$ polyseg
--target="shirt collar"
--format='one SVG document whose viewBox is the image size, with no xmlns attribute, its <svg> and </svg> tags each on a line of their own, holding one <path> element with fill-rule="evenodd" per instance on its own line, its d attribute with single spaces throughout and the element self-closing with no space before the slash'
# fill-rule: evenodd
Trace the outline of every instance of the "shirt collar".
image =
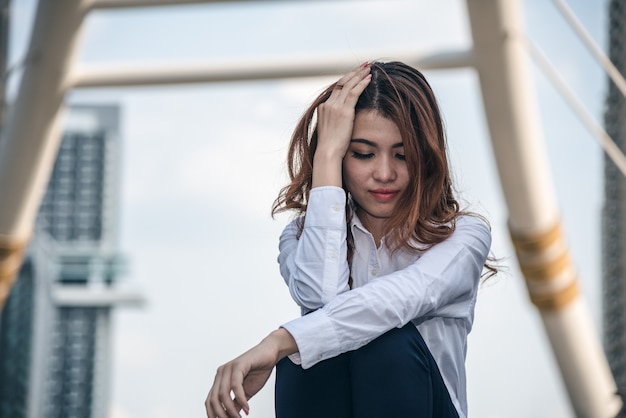
<svg viewBox="0 0 626 418">
<path fill-rule="evenodd" d="M 358 216 L 356 212 L 354 202 L 349 198 L 349 205 L 351 217 L 350 225 L 353 235 L 356 229 L 368 235 L 371 235 L 370 231 L 366 228 L 364 226 Z"/>
<path fill-rule="evenodd" d="M 350 226 L 353 236 L 355 240 L 360 238 L 357 238 L 358 234 L 355 234 L 356 231 L 370 237 L 373 243 L 373 236 L 369 230 L 364 226 L 355 211 L 354 203 L 351 200 L 349 201 L 351 217 Z M 399 253 L 407 253 L 410 257 L 414 257 L 414 252 L 402 248 Z M 416 249 L 418 247 L 418 252 L 422 252 L 428 248 L 415 242 Z M 381 241 L 381 247 L 386 246 L 385 241 L 385 237 L 383 237 Z M 361 238 L 364 235 L 360 235 Z"/>
<path fill-rule="evenodd" d="M 351 217 L 350 226 L 355 243 L 360 240 L 362 244 L 367 241 L 372 243 L 375 247 L 373 235 L 371 233 L 363 224 L 356 213 L 354 209 L 354 205 L 351 205 Z M 379 250 L 385 246 L 385 236 L 381 240 L 381 244 Z"/>
</svg>

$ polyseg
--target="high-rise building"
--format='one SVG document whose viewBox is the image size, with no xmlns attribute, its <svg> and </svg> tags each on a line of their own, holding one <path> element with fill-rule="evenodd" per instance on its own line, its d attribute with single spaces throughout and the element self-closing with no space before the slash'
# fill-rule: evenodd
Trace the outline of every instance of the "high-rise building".
<svg viewBox="0 0 626 418">
<path fill-rule="evenodd" d="M 73 106 L 68 113 L 68 123 L 38 216 L 35 236 L 30 245 L 25 262 L 0 317 L 0 418 L 107 418 L 110 376 L 110 321 L 112 308 L 118 305 L 141 303 L 141 294 L 121 289 L 118 279 L 126 266 L 117 246 L 119 179 L 120 172 L 119 111 L 118 106 Z"/>
<path fill-rule="evenodd" d="M 605 156 L 604 173 L 604 187 L 605 197 L 602 221 L 602 236 L 603 242 L 602 255 L 603 277 L 603 318 L 604 346 L 610 366 L 618 387 L 623 397 L 626 390 L 626 312 L 624 308 L 626 304 L 626 242 L 626 181 L 611 159 Z M 626 4 L 622 1 L 611 0 L 609 4 L 608 16 L 609 24 L 609 56 L 616 67 L 622 74 L 626 74 Z M 609 80 L 605 117 L 606 131 L 613 139 L 622 152 L 626 151 L 626 99 L 615 85 Z M 620 413 L 619 417 L 626 417 L 626 408 Z"/>
</svg>

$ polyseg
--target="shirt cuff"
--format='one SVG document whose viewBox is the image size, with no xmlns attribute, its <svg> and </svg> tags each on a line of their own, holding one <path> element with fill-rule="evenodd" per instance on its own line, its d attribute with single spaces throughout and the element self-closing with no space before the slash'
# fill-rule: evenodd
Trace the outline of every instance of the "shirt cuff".
<svg viewBox="0 0 626 418">
<path fill-rule="evenodd" d="M 345 226 L 345 216 L 346 194 L 342 188 L 334 186 L 324 186 L 314 188 L 310 191 L 305 220 L 305 227 L 341 228 Z"/>
<path fill-rule="evenodd" d="M 282 325 L 292 336 L 296 342 L 299 352 L 289 356 L 290 360 L 296 364 L 301 364 L 303 369 L 307 369 L 321 361 L 341 354 L 339 337 L 335 331 L 332 323 L 330 319 L 322 309 L 316 311 Z"/>
</svg>

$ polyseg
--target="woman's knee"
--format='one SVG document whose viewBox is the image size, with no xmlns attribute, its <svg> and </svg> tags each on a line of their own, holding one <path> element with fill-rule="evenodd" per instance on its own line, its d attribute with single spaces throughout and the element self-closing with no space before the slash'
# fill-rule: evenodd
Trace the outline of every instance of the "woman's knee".
<svg viewBox="0 0 626 418">
<path fill-rule="evenodd" d="M 395 367 L 406 368 L 409 362 L 414 363 L 419 367 L 428 367 L 431 357 L 430 352 L 419 332 L 411 322 L 403 327 L 399 328 L 395 328 L 382 335 L 360 349 L 352 352 L 351 363 L 353 366 L 358 368 L 360 364 L 368 368 L 375 367 L 380 367 L 391 372 Z"/>
<path fill-rule="evenodd" d="M 323 361 L 310 368 L 305 370 L 301 366 L 293 364 L 287 357 L 282 360 L 276 365 L 275 399 L 275 410 L 277 418 L 287 418 L 296 417 L 309 418 L 327 417 L 348 418 L 352 416 L 352 410 L 350 386 L 350 379 L 346 354 Z"/>
<path fill-rule="evenodd" d="M 361 417 L 398 416 L 430 416 L 455 417 L 456 413 L 436 363 L 419 332 L 411 322 L 404 327 L 391 330 L 362 348 L 353 352 L 351 359 L 352 387 L 355 415 Z M 392 399 L 394 406 L 389 406 Z"/>
</svg>

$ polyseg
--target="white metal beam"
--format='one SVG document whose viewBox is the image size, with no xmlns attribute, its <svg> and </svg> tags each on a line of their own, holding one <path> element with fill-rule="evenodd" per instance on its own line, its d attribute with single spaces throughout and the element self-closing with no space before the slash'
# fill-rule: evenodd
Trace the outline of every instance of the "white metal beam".
<svg viewBox="0 0 626 418">
<path fill-rule="evenodd" d="M 626 80 L 621 73 L 615 66 L 610 59 L 595 42 L 575 15 L 563 0 L 553 0 L 553 1 L 565 19 L 589 51 L 595 58 L 598 63 L 602 66 L 607 74 L 615 84 L 622 94 L 626 97 Z"/>
<path fill-rule="evenodd" d="M 258 0 L 85 0 L 85 6 L 89 9 L 111 9 L 132 8 L 158 6 L 174 6 L 195 4 L 224 3 L 241 3 L 258 2 Z M 288 2 L 292 3 L 296 2 L 319 1 L 323 0 L 272 0 L 275 2 Z"/>
<path fill-rule="evenodd" d="M 185 64 L 155 66 L 151 65 L 120 67 L 77 68 L 68 80 L 67 88 L 157 85 L 191 83 L 204 83 L 278 79 L 332 75 L 344 73 L 359 64 L 355 59 L 344 54 L 335 56 L 271 59 L 252 61 L 235 61 L 229 62 Z M 424 70 L 463 68 L 473 64 L 471 51 L 467 50 L 445 52 L 421 55 L 402 53 L 394 54 L 394 59 L 398 59 Z M 390 55 L 386 54 L 373 54 L 368 56 L 379 56 Z"/>
<path fill-rule="evenodd" d="M 550 80 L 552 84 L 560 94 L 566 102 L 578 116 L 580 120 L 588 129 L 593 135 L 609 157 L 626 178 L 626 157 L 622 151 L 605 130 L 586 109 L 581 101 L 577 97 L 539 49 L 531 42 L 527 40 L 526 45 L 530 54 L 536 63 Z M 626 98 L 626 89 L 623 93 Z M 626 80 L 623 85 L 626 88 Z M 621 80 L 623 79 L 620 74 Z"/>
<path fill-rule="evenodd" d="M 145 304 L 145 298 L 141 292 L 130 290 L 124 290 L 102 286 L 72 286 L 56 285 L 52 290 L 52 299 L 57 306 L 66 307 L 111 307 L 119 305 L 132 306 L 138 307 Z"/>
<path fill-rule="evenodd" d="M 5 127 L 0 138 L 0 308 L 4 302 L 17 271 L 12 271 L 32 233 L 35 218 L 57 151 L 61 134 L 65 78 L 80 40 L 81 26 L 85 11 L 81 6 L 81 0 L 66 0 L 59 2 L 39 0 L 27 57 L 24 63 L 23 73 L 15 101 L 10 108 Z"/>
</svg>

